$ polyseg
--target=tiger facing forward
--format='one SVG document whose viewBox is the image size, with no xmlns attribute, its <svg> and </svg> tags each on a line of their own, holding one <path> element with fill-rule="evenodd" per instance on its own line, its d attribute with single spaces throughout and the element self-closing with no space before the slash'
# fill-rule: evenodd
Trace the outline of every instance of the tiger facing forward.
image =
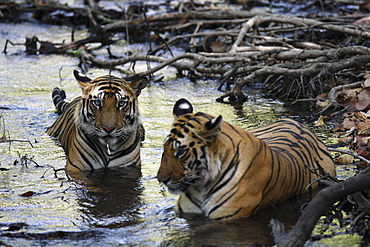
<svg viewBox="0 0 370 247">
<path fill-rule="evenodd" d="M 211 219 L 228 219 L 252 215 L 257 212 L 260 208 L 286 200 L 298 194 L 308 191 L 308 187 L 314 188 L 316 184 L 309 185 L 321 175 L 329 174 L 335 177 L 335 169 L 333 161 L 326 147 L 309 129 L 294 121 L 287 119 L 278 121 L 271 125 L 253 130 L 249 132 L 222 121 L 222 116 L 214 117 L 201 112 L 193 113 L 193 107 L 186 99 L 180 99 L 173 108 L 174 120 L 169 136 L 166 138 L 160 167 L 157 174 L 158 181 L 164 183 L 172 194 L 180 194 L 174 210 L 179 213 L 194 213 L 201 214 Z"/>
<path fill-rule="evenodd" d="M 92 80 L 79 72 L 75 70 L 74 75 L 82 90 L 82 96 L 76 98 L 69 102 L 64 101 L 65 96 L 64 92 L 57 88 L 54 89 L 52 94 L 54 105 L 61 114 L 52 126 L 47 129 L 47 134 L 57 139 L 61 144 L 67 156 L 66 169 L 70 172 L 99 169 L 104 167 L 123 166 L 140 166 L 140 145 L 142 140 L 144 140 L 144 128 L 139 118 L 138 103 L 138 97 L 142 89 L 145 88 L 148 82 L 146 78 L 129 83 L 124 80 L 114 76 L 103 76 Z"/>
</svg>

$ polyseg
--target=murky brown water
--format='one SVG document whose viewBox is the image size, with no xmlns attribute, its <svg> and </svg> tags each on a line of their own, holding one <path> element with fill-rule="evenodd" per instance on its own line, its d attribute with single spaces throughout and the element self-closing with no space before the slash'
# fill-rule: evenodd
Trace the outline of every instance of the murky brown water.
<svg viewBox="0 0 370 247">
<path fill-rule="evenodd" d="M 194 103 L 195 110 L 217 115 L 222 114 L 226 121 L 247 128 L 269 123 L 286 110 L 280 102 L 264 99 L 251 90 L 251 101 L 245 103 L 244 110 L 246 117 L 239 120 L 231 106 L 216 103 L 214 99 L 222 94 L 216 90 L 216 82 L 201 81 L 195 84 L 185 79 L 172 79 L 175 72 L 169 69 L 160 72 L 170 79 L 161 83 L 151 83 L 140 95 L 140 106 L 143 122 L 146 129 L 146 138 L 142 150 L 142 171 L 119 169 L 95 172 L 87 175 L 92 182 L 88 185 L 78 182 L 69 182 L 63 172 L 54 173 L 55 169 L 63 168 L 65 163 L 64 152 L 45 133 L 45 129 L 55 121 L 56 117 L 50 95 L 52 88 L 56 86 L 63 87 L 66 91 L 69 99 L 79 95 L 80 91 L 73 77 L 72 72 L 78 62 L 75 58 L 54 55 L 42 56 L 23 56 L 24 47 L 9 47 L 7 55 L 0 54 L 0 104 L 2 117 L 5 121 L 6 136 L 13 140 L 26 140 L 31 142 L 33 146 L 24 142 L 0 143 L 0 242 L 16 246 L 52 245 L 57 246 L 115 246 L 119 245 L 146 246 L 199 246 L 204 245 L 227 246 L 250 246 L 255 244 L 272 245 L 268 223 L 271 218 L 277 218 L 285 223 L 288 229 L 293 225 L 299 214 L 298 210 L 302 203 L 301 198 L 289 201 L 280 206 L 264 210 L 257 215 L 243 219 L 221 222 L 210 222 L 204 219 L 179 217 L 172 210 L 176 197 L 168 193 L 165 188 L 158 183 L 155 177 L 160 162 L 163 141 L 169 130 L 172 119 L 172 107 L 177 99 L 184 97 Z M 40 39 L 59 42 L 69 36 L 70 29 L 29 24 L 16 25 L 12 24 L 0 24 L 0 47 L 3 47 L 6 39 L 10 39 L 14 42 L 24 42 L 25 37 L 38 35 Z M 107 70 L 91 69 L 90 78 L 108 74 Z M 29 161 L 27 164 L 21 162 L 15 163 L 22 156 L 32 158 L 40 167 Z M 30 191 L 35 194 L 27 197 L 21 195 Z M 85 33 L 81 31 L 75 35 L 84 37 Z M 352 242 L 359 242 L 358 238 L 354 237 Z"/>
</svg>

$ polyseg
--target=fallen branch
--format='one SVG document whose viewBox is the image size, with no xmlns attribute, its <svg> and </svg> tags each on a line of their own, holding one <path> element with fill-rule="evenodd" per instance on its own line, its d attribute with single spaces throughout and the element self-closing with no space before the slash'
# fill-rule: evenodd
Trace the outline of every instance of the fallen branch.
<svg viewBox="0 0 370 247">
<path fill-rule="evenodd" d="M 335 184 L 321 190 L 307 206 L 295 225 L 289 233 L 286 233 L 283 224 L 273 218 L 270 222 L 275 243 L 279 246 L 303 246 L 309 237 L 318 220 L 335 202 L 348 195 L 370 188 L 370 172 L 366 171 L 354 177 L 349 178 L 345 181 Z"/>
<path fill-rule="evenodd" d="M 43 167 L 41 166 L 35 161 L 34 161 L 32 157 L 28 157 L 27 154 L 23 156 L 18 152 L 19 159 L 18 159 L 14 161 L 14 165 L 17 165 L 19 163 L 20 165 L 25 167 L 28 168 L 28 162 L 31 162 L 35 164 L 35 167 Z"/>
<path fill-rule="evenodd" d="M 134 55 L 119 59 L 109 60 L 100 59 L 95 57 L 86 51 L 82 50 L 81 55 L 85 61 L 89 61 L 93 64 L 98 66 L 109 67 L 114 67 L 120 65 L 124 65 L 128 63 L 132 63 L 140 61 L 148 61 L 155 62 L 160 64 L 144 72 L 140 73 L 141 76 L 146 76 L 156 72 L 167 66 L 171 66 L 175 68 L 179 71 L 192 71 L 194 70 L 198 72 L 205 73 L 215 73 L 218 71 L 213 69 L 208 70 L 205 68 L 197 68 L 201 64 L 220 64 L 238 61 L 243 61 L 247 58 L 239 57 L 209 58 L 198 54 L 188 53 L 181 54 L 177 56 L 167 59 L 158 56 L 144 55 Z M 180 60 L 187 60 L 187 63 L 181 62 L 182 63 L 177 62 Z M 221 71 L 225 73 L 225 70 Z"/>
<path fill-rule="evenodd" d="M 355 56 L 335 62 L 334 61 L 326 62 L 293 64 L 294 68 L 286 68 L 287 64 L 277 64 L 270 66 L 266 66 L 259 69 L 244 77 L 235 84 L 232 90 L 219 98 L 219 101 L 223 101 L 224 98 L 232 96 L 240 97 L 241 93 L 243 87 L 254 80 L 261 80 L 261 78 L 268 78 L 268 80 L 264 83 L 267 88 L 272 88 L 271 93 L 278 93 L 285 85 L 280 82 L 284 78 L 294 82 L 293 77 L 297 80 L 306 76 L 310 78 L 307 84 L 302 81 L 306 86 L 315 81 L 319 83 L 314 83 L 316 87 L 323 88 L 324 85 L 321 84 L 320 76 L 323 76 L 323 71 L 330 74 L 334 74 L 345 69 L 349 69 L 355 67 L 359 64 L 365 64 L 370 62 L 370 55 L 358 55 L 360 56 Z M 278 76 L 280 80 L 276 80 L 271 83 L 271 76 Z M 288 90 L 285 95 L 287 97 L 291 96 L 292 92 Z M 335 102 L 333 101 L 329 107 L 334 106 Z M 305 90 L 305 94 L 309 93 L 309 91 Z M 339 87 L 346 87 L 344 85 Z M 293 94 L 293 96 L 298 96 Z"/>
<path fill-rule="evenodd" d="M 356 88 L 362 85 L 363 83 L 362 81 L 358 81 L 350 84 L 342 85 L 334 87 L 330 90 L 328 96 L 329 100 L 329 104 L 318 113 L 320 115 L 327 111 L 328 109 L 332 108 L 336 109 L 340 107 L 342 107 L 342 105 L 338 103 L 336 99 L 337 93 L 345 88 Z"/>
<path fill-rule="evenodd" d="M 345 150 L 333 148 L 328 147 L 328 151 L 335 152 L 339 152 L 345 154 L 347 154 L 353 156 L 353 157 L 361 160 L 362 161 L 363 161 L 370 166 L 370 160 L 369 160 L 362 156 L 354 153 L 347 150 Z"/>
<path fill-rule="evenodd" d="M 269 92 L 286 98 L 297 98 L 303 95 L 316 95 L 323 92 L 325 87 L 325 78 L 330 75 L 334 75 L 347 69 L 355 68 L 359 64 L 366 64 L 370 61 L 369 53 L 370 49 L 362 46 L 356 46 L 327 49 L 328 45 L 321 45 L 314 41 L 304 42 L 284 36 L 289 35 L 299 30 L 310 32 L 317 30 L 327 30 L 357 37 L 370 38 L 370 32 L 360 26 L 352 24 L 335 23 L 328 23 L 312 19 L 264 13 L 251 16 L 250 11 L 219 10 L 215 11 L 177 13 L 167 13 L 133 20 L 121 21 L 106 25 L 101 29 L 105 32 L 118 31 L 135 28 L 140 29 L 138 25 L 149 26 L 155 29 L 157 34 L 164 30 L 156 27 L 161 22 L 173 21 L 173 26 L 166 25 L 167 30 L 178 30 L 179 26 L 176 26 L 179 20 L 195 29 L 192 34 L 183 34 L 174 38 L 152 50 L 150 54 L 156 54 L 162 49 L 183 40 L 190 39 L 189 48 L 217 50 L 217 52 L 198 51 L 198 54 L 188 53 L 167 59 L 136 54 L 123 59 L 109 60 L 104 61 L 85 56 L 84 61 L 90 61 L 95 65 L 117 66 L 136 61 L 149 61 L 162 63 L 144 74 L 148 74 L 159 71 L 166 66 L 176 67 L 180 71 L 187 71 L 197 78 L 213 76 L 218 76 L 231 79 L 221 81 L 228 85 L 235 84 L 229 93 L 227 92 L 216 100 L 223 102 L 226 97 L 242 98 L 242 88 L 248 84 L 257 81 L 263 81 Z M 228 24 L 232 21 L 233 25 L 240 24 L 239 28 L 227 31 L 209 32 L 199 32 L 201 25 L 205 30 L 207 25 Z M 220 37 L 235 37 L 233 42 L 221 43 L 221 48 L 212 47 L 212 41 Z M 257 61 L 292 61 L 292 63 L 285 63 L 261 64 L 257 66 L 251 66 L 252 62 Z M 178 64 L 178 60 L 186 58 L 189 64 Z M 266 23 L 274 24 L 267 27 L 260 27 Z M 194 41 L 194 37 L 201 38 L 198 43 Z M 207 41 L 211 46 L 207 47 Z M 276 45 L 267 46 L 272 43 Z M 220 90 L 223 85 L 218 86 Z M 242 19 L 244 23 L 238 19 Z"/>
<path fill-rule="evenodd" d="M 10 139 L 6 136 L 6 132 L 5 121 L 2 115 L 0 113 L 0 119 L 2 119 L 2 124 L 3 132 L 1 137 L 0 138 L 0 143 L 9 143 L 9 145 L 13 142 L 25 142 L 29 143 L 32 148 L 33 146 L 31 142 L 26 140 Z"/>
<path fill-rule="evenodd" d="M 223 82 L 218 87 L 221 91 L 225 85 L 226 93 L 216 100 L 223 102 L 225 98 L 244 99 L 243 87 L 252 83 L 262 83 L 269 93 L 286 99 L 313 98 L 325 91 L 330 77 L 337 85 L 359 80 L 358 74 L 363 74 L 370 60 L 370 49 L 360 44 L 370 38 L 370 31 L 363 26 L 352 24 L 363 16 L 340 16 L 336 18 L 314 19 L 275 14 L 261 11 L 249 11 L 230 9 L 197 8 L 192 2 L 192 11 L 182 5 L 171 12 L 151 15 L 146 13 L 148 5 L 135 6 L 132 10 L 122 10 L 120 21 L 106 13 L 94 1 L 89 0 L 84 14 L 90 23 L 98 26 L 91 30 L 89 38 L 59 45 L 44 41 L 46 53 L 60 53 L 78 56 L 81 60 L 81 64 L 90 64 L 94 66 L 120 70 L 126 73 L 136 73 L 130 65 L 135 62 L 156 63 L 146 71 L 138 71 L 143 76 L 158 72 L 167 66 L 175 67 L 180 74 L 187 74 L 191 79 L 218 78 Z M 121 54 L 113 54 L 109 46 L 122 39 L 125 39 L 127 49 Z M 101 51 L 99 58 L 93 56 L 93 49 L 89 50 L 88 43 L 99 42 L 103 45 L 96 49 L 107 49 L 106 60 Z M 141 53 L 130 45 L 135 42 L 149 42 L 150 50 Z M 64 11 L 79 13 L 82 9 L 71 10 L 71 8 L 60 8 Z M 127 64 L 129 69 L 124 69 L 120 67 Z M 56 6 L 52 6 L 41 6 L 52 9 Z M 334 37 L 325 37 L 334 32 Z M 70 51 L 82 48 L 76 52 Z M 157 47 L 151 46 L 157 43 Z"/>
</svg>

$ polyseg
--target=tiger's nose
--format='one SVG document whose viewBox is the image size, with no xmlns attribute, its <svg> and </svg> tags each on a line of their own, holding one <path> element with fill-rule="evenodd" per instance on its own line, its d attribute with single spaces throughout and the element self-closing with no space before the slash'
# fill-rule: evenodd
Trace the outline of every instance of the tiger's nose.
<svg viewBox="0 0 370 247">
<path fill-rule="evenodd" d="M 101 126 L 103 130 L 109 134 L 110 133 L 115 129 L 115 127 Z"/>
<path fill-rule="evenodd" d="M 158 177 L 157 178 L 158 182 L 165 184 L 167 184 L 170 180 L 170 178 L 166 179 L 165 179 Z"/>
<path fill-rule="evenodd" d="M 169 180 L 170 182 L 170 177 L 160 169 L 159 169 L 157 173 L 157 178 L 158 182 L 166 184 Z"/>
</svg>

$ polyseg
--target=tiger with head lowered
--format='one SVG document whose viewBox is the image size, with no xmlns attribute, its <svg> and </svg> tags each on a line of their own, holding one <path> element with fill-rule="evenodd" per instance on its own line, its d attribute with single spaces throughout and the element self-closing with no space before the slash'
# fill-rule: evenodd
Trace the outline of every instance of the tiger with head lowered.
<svg viewBox="0 0 370 247">
<path fill-rule="evenodd" d="M 193 113 L 193 107 L 186 99 L 180 99 L 173 108 L 174 120 L 169 136 L 165 140 L 161 164 L 157 174 L 158 181 L 166 185 L 171 193 L 180 195 L 174 210 L 179 213 L 193 213 L 200 214 L 211 219 L 228 219 L 252 215 L 262 208 L 288 199 L 298 194 L 308 191 L 309 187 L 313 188 L 317 184 L 313 183 L 319 176 L 329 174 L 335 177 L 335 168 L 332 158 L 325 145 L 307 128 L 295 121 L 287 119 L 278 121 L 271 125 L 255 129 L 249 132 L 222 121 L 222 116 L 214 117 L 201 112 Z"/>
<path fill-rule="evenodd" d="M 47 129 L 47 134 L 57 139 L 61 144 L 67 156 L 66 168 L 68 172 L 72 172 L 118 166 L 140 166 L 141 162 L 140 157 L 140 149 L 141 141 L 144 140 L 144 128 L 141 122 L 138 107 L 138 97 L 142 89 L 145 88 L 148 82 L 145 78 L 129 83 L 124 80 L 114 76 L 102 76 L 92 80 L 79 72 L 75 70 L 74 75 L 82 89 L 82 96 L 76 98 L 68 103 L 64 101 L 65 95 L 59 88 L 55 88 L 52 94 L 54 105 L 61 114 L 52 126 Z"/>
</svg>

